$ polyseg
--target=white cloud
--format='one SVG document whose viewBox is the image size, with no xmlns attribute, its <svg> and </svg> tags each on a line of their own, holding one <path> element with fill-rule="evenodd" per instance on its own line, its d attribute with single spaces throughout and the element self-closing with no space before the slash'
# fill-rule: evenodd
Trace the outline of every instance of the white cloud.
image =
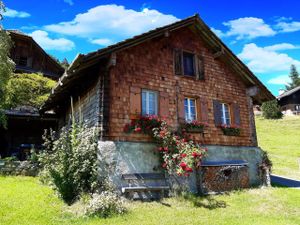
<svg viewBox="0 0 300 225">
<path fill-rule="evenodd" d="M 281 44 L 277 44 L 269 46 L 264 47 L 265 50 L 271 51 L 275 51 L 288 50 L 299 49 L 300 47 L 299 45 L 295 45 L 288 43 L 279 43 Z"/>
<path fill-rule="evenodd" d="M 276 77 L 275 77 L 271 79 L 267 82 L 268 84 L 279 85 L 285 85 L 289 83 L 290 81 L 291 83 L 291 80 L 289 76 L 287 75 L 281 75 Z"/>
<path fill-rule="evenodd" d="M 103 46 L 107 46 L 112 44 L 113 42 L 109 39 L 107 39 L 103 38 L 105 39 L 94 39 L 90 41 L 91 43 Z"/>
<path fill-rule="evenodd" d="M 32 16 L 28 13 L 23 11 L 18 11 L 13 9 L 7 8 L 6 7 L 6 11 L 3 14 L 4 17 L 19 18 L 26 18 Z"/>
<path fill-rule="evenodd" d="M 300 66 L 300 61 L 297 60 L 292 58 L 286 54 L 282 53 L 279 53 L 273 50 L 273 51 L 267 48 L 269 47 L 259 47 L 255 44 L 254 43 L 250 43 L 245 45 L 242 51 L 238 56 L 241 60 L 242 59 L 253 72 L 264 73 L 280 72 L 284 71 L 285 72 L 289 71 L 291 63 L 297 66 Z"/>
<path fill-rule="evenodd" d="M 214 28 L 211 28 L 211 29 L 217 36 L 221 38 L 222 37 L 226 36 L 222 31 Z"/>
<path fill-rule="evenodd" d="M 43 49 L 48 50 L 67 51 L 68 51 L 72 50 L 75 46 L 74 42 L 64 38 L 52 39 L 49 37 L 47 32 L 41 30 L 37 30 L 28 35 L 33 36 L 33 38 Z"/>
<path fill-rule="evenodd" d="M 73 0 L 65 0 L 63 1 L 71 6 L 74 4 Z"/>
<path fill-rule="evenodd" d="M 142 11 L 138 11 L 127 9 L 123 6 L 114 5 L 114 4 L 112 5 L 102 5 L 89 9 L 87 12 L 78 14 L 73 20 L 45 26 L 46 30 L 66 35 L 71 35 L 91 39 L 108 39 L 108 38 L 114 42 L 142 33 L 151 29 L 172 23 L 178 20 L 177 18 L 172 15 L 165 15 L 156 10 L 151 10 L 145 7 Z"/>
<path fill-rule="evenodd" d="M 268 36 L 272 36 L 276 34 L 276 33 L 269 25 L 265 23 L 263 19 L 259 18 L 251 17 L 243 17 L 245 18 L 234 19 L 236 20 L 231 20 L 227 22 L 224 22 L 223 25 L 228 27 L 229 29 L 225 34 L 225 36 L 235 36 L 237 40 L 246 39 L 252 39 L 258 37 Z"/>
<path fill-rule="evenodd" d="M 282 21 L 284 22 L 279 22 L 275 27 L 281 32 L 293 32 L 300 31 L 300 22 L 296 21 L 292 21 L 288 22 Z"/>
</svg>

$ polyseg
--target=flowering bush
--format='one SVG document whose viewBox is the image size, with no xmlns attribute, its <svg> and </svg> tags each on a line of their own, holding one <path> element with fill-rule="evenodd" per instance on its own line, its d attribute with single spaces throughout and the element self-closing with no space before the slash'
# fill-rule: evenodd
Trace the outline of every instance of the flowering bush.
<svg viewBox="0 0 300 225">
<path fill-rule="evenodd" d="M 153 128 L 158 127 L 160 126 L 161 122 L 161 121 L 157 116 L 147 115 L 145 116 L 140 116 L 139 118 L 131 120 L 131 123 L 125 125 L 124 130 L 124 132 L 129 133 L 133 133 L 131 132 L 137 133 L 152 134 L 152 132 Z"/>
<path fill-rule="evenodd" d="M 130 124 L 126 124 L 124 128 L 124 132 L 129 132 L 144 133 L 149 134 L 157 141 L 158 145 L 157 151 L 161 157 L 162 167 L 171 173 L 175 172 L 180 176 L 188 176 L 192 173 L 194 169 L 200 166 L 200 163 L 207 150 L 206 148 L 201 148 L 198 144 L 191 140 L 183 136 L 176 135 L 174 132 L 172 132 L 166 121 L 160 119 L 156 116 L 148 116 L 142 117 L 136 120 L 132 120 Z"/>
<path fill-rule="evenodd" d="M 165 121 L 162 121 L 161 126 L 153 129 L 153 136 L 157 141 L 159 145 L 157 149 L 161 157 L 162 161 L 162 167 L 166 169 L 169 172 L 176 172 L 180 176 L 188 176 L 192 173 L 194 169 L 200 166 L 200 163 L 207 150 L 207 149 L 201 147 L 193 141 L 183 137 L 174 134 L 170 129 Z"/>
<path fill-rule="evenodd" d="M 183 131 L 192 132 L 203 132 L 205 127 L 209 126 L 208 125 L 208 123 L 202 122 L 201 122 L 194 120 L 195 121 L 187 122 L 183 123 L 181 126 L 181 127 Z"/>
<path fill-rule="evenodd" d="M 241 131 L 241 128 L 239 126 L 235 125 L 230 125 L 222 124 L 220 127 L 222 130 L 224 134 L 224 135 L 231 136 L 239 136 Z"/>
<path fill-rule="evenodd" d="M 92 198 L 89 202 L 85 210 L 86 210 L 86 214 L 90 216 L 99 216 L 105 218 L 117 214 L 122 214 L 126 212 L 126 209 L 124 205 L 124 200 L 114 193 L 109 191 L 104 191 L 99 194 L 93 194 Z"/>
</svg>

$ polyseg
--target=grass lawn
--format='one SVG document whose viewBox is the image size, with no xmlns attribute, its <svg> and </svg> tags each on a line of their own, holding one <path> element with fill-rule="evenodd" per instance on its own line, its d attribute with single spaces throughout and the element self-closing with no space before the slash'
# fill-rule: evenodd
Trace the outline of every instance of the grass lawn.
<svg viewBox="0 0 300 225">
<path fill-rule="evenodd" d="M 268 151 L 273 162 L 273 173 L 293 178 L 300 179 L 300 170 L 299 166 L 300 152 L 300 116 L 296 117 L 286 117 L 280 120 L 265 120 L 260 117 L 256 118 L 257 133 L 259 146 L 263 149 Z"/>
<path fill-rule="evenodd" d="M 67 213 L 68 207 L 59 200 L 50 188 L 39 183 L 37 178 L 23 177 L 0 177 L 0 225 L 38 225 L 57 224 L 61 225 L 68 224 L 130 224 L 198 224 L 241 224 L 246 225 L 261 224 L 270 224 L 274 225 L 279 224 L 289 225 L 294 224 L 300 224 L 300 190 L 283 188 L 257 189 L 253 189 L 233 192 L 228 195 L 211 196 L 206 198 L 197 198 L 193 197 L 187 198 L 174 198 L 166 199 L 161 202 L 142 203 L 138 202 L 131 203 L 129 213 L 124 216 L 119 216 L 107 219 L 93 218 L 76 218 L 74 214 Z"/>
</svg>

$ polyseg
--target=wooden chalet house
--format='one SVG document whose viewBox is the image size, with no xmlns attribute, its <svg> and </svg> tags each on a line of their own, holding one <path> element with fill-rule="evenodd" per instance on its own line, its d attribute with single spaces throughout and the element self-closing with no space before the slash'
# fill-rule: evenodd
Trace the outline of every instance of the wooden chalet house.
<svg viewBox="0 0 300 225">
<path fill-rule="evenodd" d="M 51 127 L 56 127 L 56 118 L 49 114 L 40 116 L 38 109 L 27 106 L 19 106 L 14 109 L 6 110 L 5 113 L 8 119 L 8 129 L 0 128 L 0 154 L 1 158 L 14 155 L 24 160 L 25 154 L 21 153 L 23 148 L 28 151 L 32 145 L 40 146 L 42 142 L 42 135 L 45 129 Z M 12 40 L 13 46 L 10 52 L 10 56 L 15 63 L 15 73 L 40 73 L 49 78 L 56 80 L 64 73 L 64 69 L 37 44 L 33 39 L 33 38 L 16 30 L 7 30 Z"/>
<path fill-rule="evenodd" d="M 262 161 L 261 149 L 257 146 L 256 131 L 253 113 L 253 103 L 258 104 L 275 98 L 257 78 L 209 28 L 199 17 L 196 15 L 175 23 L 159 28 L 85 55 L 79 54 L 62 77 L 43 107 L 41 111 L 54 110 L 59 118 L 61 127 L 69 122 L 70 104 L 66 104 L 73 97 L 75 112 L 81 110 L 85 123 L 91 127 L 99 127 L 99 153 L 105 162 L 109 176 L 119 189 L 125 185 L 121 174 L 140 173 L 152 173 L 159 170 L 160 166 L 157 157 L 153 152 L 155 145 L 148 136 L 137 134 L 128 134 L 123 131 L 125 124 L 138 114 L 150 114 L 164 117 L 174 129 L 187 120 L 195 120 L 209 123 L 203 133 L 195 133 L 191 134 L 195 140 L 199 141 L 208 148 L 207 160 L 219 161 L 230 160 L 243 160 L 249 166 L 249 181 L 251 185 L 260 183 L 257 165 Z M 237 125 L 242 129 L 239 136 L 226 136 L 220 127 L 221 124 Z M 196 190 L 191 181 L 187 181 L 190 189 Z"/>
<path fill-rule="evenodd" d="M 300 86 L 299 86 L 297 87 L 296 87 L 291 90 L 282 92 L 278 97 L 277 95 L 278 104 L 279 104 L 284 115 L 300 115 Z"/>
<path fill-rule="evenodd" d="M 10 36 L 13 42 L 13 47 L 11 48 L 10 55 L 11 59 L 15 62 L 15 73 L 41 73 L 45 76 L 54 80 L 58 80 L 58 79 L 64 72 L 64 68 L 50 56 L 36 43 L 32 37 L 25 34 L 17 30 L 8 30 Z"/>
</svg>

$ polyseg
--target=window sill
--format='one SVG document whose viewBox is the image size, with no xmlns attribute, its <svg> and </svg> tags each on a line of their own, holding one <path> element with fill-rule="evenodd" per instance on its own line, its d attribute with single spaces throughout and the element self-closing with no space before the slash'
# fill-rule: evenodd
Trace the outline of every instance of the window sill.
<svg viewBox="0 0 300 225">
<path fill-rule="evenodd" d="M 184 78 L 192 80 L 201 81 L 205 81 L 205 79 L 196 79 L 196 77 L 187 75 L 179 75 L 175 74 L 175 76 Z"/>
</svg>

